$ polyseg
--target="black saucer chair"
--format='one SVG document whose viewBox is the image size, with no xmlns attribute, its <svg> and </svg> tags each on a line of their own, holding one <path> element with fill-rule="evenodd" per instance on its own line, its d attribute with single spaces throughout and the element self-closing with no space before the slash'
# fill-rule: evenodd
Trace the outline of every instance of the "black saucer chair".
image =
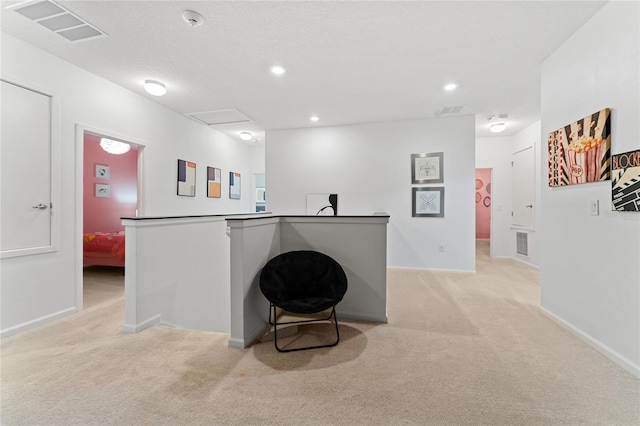
<svg viewBox="0 0 640 426">
<path fill-rule="evenodd" d="M 270 303 L 269 321 L 274 327 L 274 346 L 280 352 L 287 352 L 335 346 L 339 343 L 338 322 L 335 311 L 335 307 L 343 298 L 347 290 L 347 280 L 344 270 L 334 259 L 320 252 L 306 250 L 283 253 L 269 260 L 262 270 L 260 277 L 260 289 Z M 335 343 L 289 349 L 282 349 L 278 346 L 277 335 L 279 326 L 294 324 L 330 321 L 332 317 L 335 324 L 336 334 Z M 319 313 L 331 309 L 329 316 L 325 318 L 283 322 L 278 322 L 277 307 L 286 312 L 302 315 L 309 315 Z"/>
</svg>

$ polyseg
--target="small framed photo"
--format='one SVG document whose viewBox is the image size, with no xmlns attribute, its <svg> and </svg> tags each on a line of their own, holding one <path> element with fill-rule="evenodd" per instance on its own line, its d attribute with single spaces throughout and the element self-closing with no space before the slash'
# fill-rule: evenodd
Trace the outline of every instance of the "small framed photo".
<svg viewBox="0 0 640 426">
<path fill-rule="evenodd" d="M 444 174 L 443 165 L 443 154 L 442 152 L 432 153 L 411 154 L 411 162 L 412 184 L 422 184 L 443 183 Z"/>
<path fill-rule="evenodd" d="M 240 173 L 233 172 L 229 172 L 229 199 L 241 199 L 241 177 Z"/>
<path fill-rule="evenodd" d="M 256 202 L 261 203 L 267 202 L 266 201 L 266 191 L 264 187 L 257 187 L 256 190 Z"/>
<path fill-rule="evenodd" d="M 412 188 L 412 217 L 444 217 L 444 187 L 423 187 L 419 188 Z"/>
<path fill-rule="evenodd" d="M 110 196 L 110 185 L 106 184 L 96 184 L 95 187 L 95 197 L 100 198 L 109 198 Z"/>
<path fill-rule="evenodd" d="M 221 198 L 221 190 L 222 186 L 221 181 L 221 169 L 207 166 L 207 198 Z"/>
<path fill-rule="evenodd" d="M 96 164 L 95 167 L 95 176 L 97 179 L 108 180 L 110 179 L 110 168 L 109 166 Z"/>
</svg>

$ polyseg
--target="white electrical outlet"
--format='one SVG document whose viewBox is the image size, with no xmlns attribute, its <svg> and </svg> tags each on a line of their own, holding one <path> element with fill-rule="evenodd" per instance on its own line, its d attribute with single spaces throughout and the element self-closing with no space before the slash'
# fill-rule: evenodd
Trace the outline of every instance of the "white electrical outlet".
<svg viewBox="0 0 640 426">
<path fill-rule="evenodd" d="M 598 216 L 599 214 L 599 200 L 591 200 L 590 203 L 590 212 L 591 216 Z"/>
<path fill-rule="evenodd" d="M 445 245 L 439 245 L 438 248 L 439 252 L 443 252 L 445 251 L 444 246 Z"/>
</svg>

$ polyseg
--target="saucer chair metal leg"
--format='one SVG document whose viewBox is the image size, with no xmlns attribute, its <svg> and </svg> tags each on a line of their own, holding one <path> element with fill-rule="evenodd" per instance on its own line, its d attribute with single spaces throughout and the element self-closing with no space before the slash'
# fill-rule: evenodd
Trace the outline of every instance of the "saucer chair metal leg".
<svg viewBox="0 0 640 426">
<path fill-rule="evenodd" d="M 329 320 L 333 317 L 336 333 L 336 339 L 334 343 L 289 349 L 283 349 L 278 346 L 277 339 L 277 328 L 278 324 L 276 314 L 276 309 L 275 305 L 271 304 L 270 313 L 270 324 L 274 326 L 274 345 L 277 351 L 285 353 L 313 349 L 329 347 L 333 347 L 338 344 L 340 339 L 339 332 L 338 322 L 335 310 L 335 306 L 333 307 L 330 315 L 326 318 L 314 320 L 293 321 L 291 322 L 280 323 L 280 325 L 303 323 L 321 322 Z M 274 320 L 271 324 L 271 315 L 272 311 Z"/>
</svg>

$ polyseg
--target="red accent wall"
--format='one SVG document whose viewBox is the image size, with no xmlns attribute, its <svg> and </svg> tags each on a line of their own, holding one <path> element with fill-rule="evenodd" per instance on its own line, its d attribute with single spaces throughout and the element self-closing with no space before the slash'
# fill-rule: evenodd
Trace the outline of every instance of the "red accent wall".
<svg viewBox="0 0 640 426">
<path fill-rule="evenodd" d="M 84 184 L 83 199 L 84 221 L 83 228 L 85 233 L 124 230 L 120 217 L 135 217 L 137 202 L 137 171 L 138 151 L 132 148 L 128 153 L 120 155 L 109 154 L 102 149 L 99 144 L 100 138 L 93 135 L 85 134 L 84 143 Z M 96 198 L 96 184 L 109 184 L 109 198 Z M 96 178 L 96 165 L 109 166 L 109 179 Z"/>
<path fill-rule="evenodd" d="M 490 237 L 491 205 L 491 169 L 487 168 L 476 169 L 476 185 L 475 189 L 476 213 L 476 238 L 489 239 Z"/>
</svg>

